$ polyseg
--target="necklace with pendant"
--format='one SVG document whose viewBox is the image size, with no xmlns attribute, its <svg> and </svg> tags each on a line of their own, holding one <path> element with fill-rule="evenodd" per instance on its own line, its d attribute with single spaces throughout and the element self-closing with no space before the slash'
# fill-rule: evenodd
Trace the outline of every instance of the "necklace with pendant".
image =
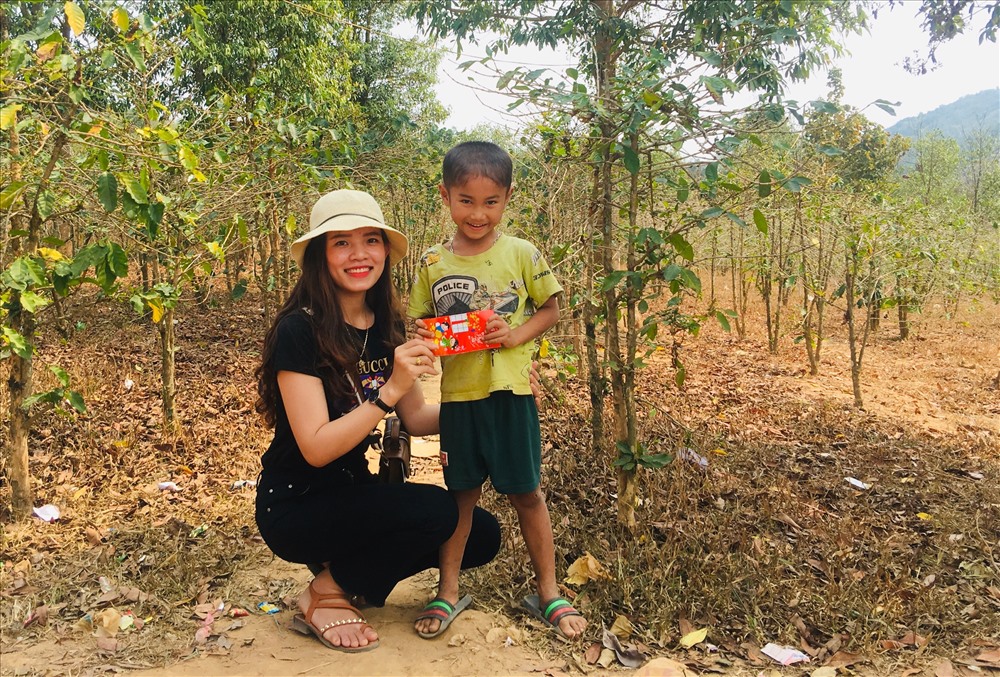
<svg viewBox="0 0 1000 677">
<path fill-rule="evenodd" d="M 365 365 L 365 361 L 364 358 L 370 331 L 370 325 L 365 331 L 363 344 L 360 351 L 359 355 L 358 368 L 358 374 L 363 373 Z"/>
</svg>

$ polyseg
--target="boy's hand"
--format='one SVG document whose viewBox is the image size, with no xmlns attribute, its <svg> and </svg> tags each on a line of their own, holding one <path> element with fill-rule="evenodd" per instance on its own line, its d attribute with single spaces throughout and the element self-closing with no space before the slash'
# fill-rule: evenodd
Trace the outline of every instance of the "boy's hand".
<svg viewBox="0 0 1000 677">
<path fill-rule="evenodd" d="M 512 348 L 520 345 L 517 341 L 514 332 L 503 318 L 498 315 L 494 314 L 486 324 L 486 330 L 483 338 L 485 342 L 490 343 L 498 344 L 505 348 Z"/>
<path fill-rule="evenodd" d="M 544 395 L 540 381 L 539 363 L 534 360 L 531 363 L 529 373 L 529 383 L 534 400 L 536 404 L 536 408 L 541 409 L 544 399 Z"/>
<path fill-rule="evenodd" d="M 423 339 L 428 340 L 434 338 L 434 334 L 432 330 L 425 328 L 425 319 L 417 319 L 413 322 L 415 322 L 416 333 Z"/>
</svg>

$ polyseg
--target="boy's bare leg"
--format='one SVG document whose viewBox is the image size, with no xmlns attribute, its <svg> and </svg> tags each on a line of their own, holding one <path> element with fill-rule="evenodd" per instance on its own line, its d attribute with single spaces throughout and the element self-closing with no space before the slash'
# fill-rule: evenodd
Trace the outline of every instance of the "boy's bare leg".
<svg viewBox="0 0 1000 677">
<path fill-rule="evenodd" d="M 481 495 L 481 486 L 474 489 L 452 492 L 457 504 L 459 516 L 458 524 L 451 538 L 442 545 L 439 551 L 439 562 L 440 578 L 437 596 L 446 600 L 453 605 L 459 601 L 459 574 L 467 542 L 470 534 L 474 509 Z M 423 633 L 435 633 L 440 625 L 439 619 L 426 618 L 417 621 L 414 626 L 416 631 Z"/>
<path fill-rule="evenodd" d="M 521 494 L 513 494 L 508 496 L 517 513 L 521 532 L 526 544 L 537 582 L 537 592 L 541 603 L 549 601 L 560 595 L 555 573 L 555 558 L 554 543 L 550 519 L 546 504 L 539 487 L 532 492 Z M 587 626 L 587 621 L 581 616 L 577 615 L 560 618 L 559 627 L 567 637 L 574 638 L 580 635 Z"/>
</svg>

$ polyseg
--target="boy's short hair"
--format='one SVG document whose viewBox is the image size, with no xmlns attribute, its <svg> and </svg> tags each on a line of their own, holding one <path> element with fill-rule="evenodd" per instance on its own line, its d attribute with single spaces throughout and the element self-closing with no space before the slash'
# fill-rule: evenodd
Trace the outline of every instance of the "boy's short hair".
<svg viewBox="0 0 1000 677">
<path fill-rule="evenodd" d="M 446 188 L 464 184 L 468 179 L 481 176 L 489 179 L 506 189 L 512 187 L 512 159 L 506 151 L 494 143 L 481 141 L 469 141 L 458 144 L 448 151 L 443 160 L 443 183 Z"/>
</svg>

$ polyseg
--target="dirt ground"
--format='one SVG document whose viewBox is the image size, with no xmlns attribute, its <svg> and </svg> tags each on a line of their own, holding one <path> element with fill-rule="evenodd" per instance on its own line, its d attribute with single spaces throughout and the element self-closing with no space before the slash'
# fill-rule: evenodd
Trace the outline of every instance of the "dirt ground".
<svg viewBox="0 0 1000 677">
<path fill-rule="evenodd" d="M 97 674 L 129 670 L 138 677 L 269 676 L 299 675 L 388 676 L 534 675 L 564 671 L 568 662 L 538 648 L 548 641 L 540 625 L 512 608 L 506 614 L 472 607 L 463 612 L 444 635 L 434 640 L 422 640 L 412 630 L 412 619 L 436 591 L 436 572 L 426 572 L 399 583 L 382 609 L 366 609 L 363 613 L 380 634 L 380 645 L 376 650 L 350 655 L 328 649 L 312 636 L 306 636 L 289 629 L 295 609 L 284 609 L 273 615 L 255 614 L 246 617 L 240 627 L 227 631 L 232 646 L 208 652 L 195 652 L 180 661 L 163 666 L 111 662 L 93 669 L 80 670 L 79 653 L 90 653 L 89 641 L 66 637 L 21 648 L 4 638 L 0 675 Z M 412 440 L 413 481 L 444 485 L 437 459 L 440 447 L 436 436 Z M 312 577 L 304 567 L 272 557 L 257 574 L 262 579 L 295 581 L 304 588 Z M 424 378 L 423 388 L 428 401 L 438 401 L 440 377 Z M 369 459 L 373 471 L 377 471 L 377 456 Z M 606 671 L 590 669 L 592 675 L 601 675 Z M 583 645 L 579 645 L 578 660 L 582 661 Z"/>
<path fill-rule="evenodd" d="M 610 619 L 596 619 L 588 642 L 566 647 L 513 607 L 475 606 L 463 613 L 444 636 L 432 641 L 421 640 L 412 632 L 412 618 L 435 591 L 434 571 L 400 583 L 385 607 L 364 612 L 380 634 L 381 646 L 370 652 L 350 656 L 324 648 L 315 638 L 297 634 L 287 627 L 294 612 L 283 604 L 277 614 L 252 613 L 244 619 L 217 618 L 216 632 L 226 639 L 157 661 L 128 659 L 113 651 L 95 652 L 93 635 L 62 629 L 36 633 L 37 626 L 25 629 L 17 622 L 2 625 L 0 675 L 89 675 L 131 671 L 144 676 L 218 675 L 519 675 L 581 673 L 600 675 L 623 672 L 621 665 L 605 668 L 589 663 L 586 656 L 601 624 L 610 625 Z M 867 350 L 863 388 L 866 416 L 896 421 L 918 433 L 946 439 L 961 438 L 995 454 L 1000 433 L 1000 309 L 994 304 L 960 321 L 936 316 L 922 317 L 910 341 L 893 340 L 891 327 L 884 327 Z M 723 355 L 763 378 L 786 397 L 811 408 L 852 402 L 846 341 L 835 333 L 826 343 L 821 375 L 807 376 L 802 348 L 785 339 L 777 355 L 767 355 L 758 337 L 742 343 L 714 328 L 708 329 L 685 349 L 689 389 L 695 390 L 720 379 L 716 369 Z M 835 674 L 942 676 L 974 673 L 949 659 L 919 652 L 915 655 L 885 654 Z M 270 557 L 243 567 L 242 575 L 261 581 L 284 581 L 285 589 L 264 591 L 273 601 L 286 600 L 311 578 L 306 569 Z M 419 481 L 440 482 L 436 439 L 413 441 L 414 465 Z M 767 660 L 756 663 L 717 665 L 710 671 L 733 675 L 809 674 L 819 666 L 780 668 Z M 31 610 L 23 596 L 3 594 L 0 601 L 7 608 L 3 618 L 27 618 Z M 35 522 L 27 526 L 36 532 L 25 541 L 58 543 L 57 526 Z M 658 663 L 631 674 L 654 675 L 692 675 L 697 673 Z M 653 357 L 653 369 L 669 370 L 665 352 Z M 252 511 L 252 491 L 233 498 Z M 425 395 L 435 396 L 439 385 L 434 380 L 424 384 Z M 3 537 L 9 542 L 21 537 L 12 525 Z M 186 642 L 169 631 L 163 636 L 181 646 Z M 11 569 L 4 569 L 4 588 L 11 579 Z M 10 557 L 5 565 L 9 568 L 18 557 Z M 742 395 L 752 404 L 753 392 Z"/>
</svg>

